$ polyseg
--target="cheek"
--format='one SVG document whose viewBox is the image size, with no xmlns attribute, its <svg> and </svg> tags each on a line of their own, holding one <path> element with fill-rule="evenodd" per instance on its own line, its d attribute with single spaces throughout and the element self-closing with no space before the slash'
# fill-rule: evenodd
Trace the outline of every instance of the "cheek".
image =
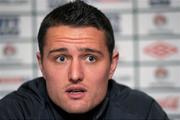
<svg viewBox="0 0 180 120">
<path fill-rule="evenodd" d="M 93 70 L 89 69 L 88 69 L 85 76 L 87 77 L 85 78 L 89 84 L 94 93 L 95 94 L 100 96 L 102 96 L 98 94 L 105 94 L 107 89 L 109 77 L 108 78 L 109 74 L 108 76 L 109 72 L 109 68 L 108 70 L 106 67 L 99 67 L 92 69 Z"/>
<path fill-rule="evenodd" d="M 91 91 L 91 98 L 93 102 L 92 103 L 96 105 L 97 104 L 98 104 L 103 100 L 106 95 L 108 86 L 108 76 L 107 78 L 106 72 L 102 72 L 103 71 L 96 73 L 95 71 L 92 79 L 92 80 L 90 84 L 91 86 L 90 85 Z"/>
<path fill-rule="evenodd" d="M 65 73 L 56 67 L 55 66 L 51 66 L 47 65 L 44 70 L 45 75 L 44 76 L 46 80 L 47 90 L 50 97 L 54 102 L 58 104 L 60 101 L 61 103 L 62 98 L 60 97 L 64 97 L 61 95 L 63 94 L 63 90 L 64 86 L 66 83 L 65 78 L 66 80 Z"/>
<path fill-rule="evenodd" d="M 61 91 L 63 87 L 64 84 L 66 83 L 67 79 L 65 71 L 67 70 L 58 68 L 58 66 L 56 66 L 49 64 L 45 64 L 44 66 L 43 73 L 44 71 L 44 75 L 43 75 L 46 80 L 47 87 L 49 92 L 55 94 L 54 92 L 59 91 Z"/>
<path fill-rule="evenodd" d="M 45 61 L 47 62 L 44 62 L 43 67 L 44 76 L 48 79 L 52 79 L 55 80 L 61 78 L 63 78 L 66 74 L 66 70 L 67 72 L 66 67 L 63 67 L 62 69 L 62 67 L 58 65 L 53 63 L 54 62 L 49 61 Z"/>
<path fill-rule="evenodd" d="M 110 66 L 107 66 L 103 64 L 100 64 L 102 65 L 98 65 L 93 67 L 88 67 L 86 70 L 85 74 L 86 78 L 88 78 L 92 80 L 94 80 L 94 82 L 95 82 L 99 83 L 97 82 L 102 83 L 105 81 L 109 79 Z"/>
</svg>

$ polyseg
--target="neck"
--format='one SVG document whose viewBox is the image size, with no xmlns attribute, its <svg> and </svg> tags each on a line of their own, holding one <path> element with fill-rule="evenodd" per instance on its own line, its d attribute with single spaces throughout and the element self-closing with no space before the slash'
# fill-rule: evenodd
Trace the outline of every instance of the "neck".
<svg viewBox="0 0 180 120">
<path fill-rule="evenodd" d="M 87 112 L 89 113 L 79 114 L 68 114 L 67 117 L 68 115 L 67 120 L 92 120 L 93 118 L 93 112 Z"/>
</svg>

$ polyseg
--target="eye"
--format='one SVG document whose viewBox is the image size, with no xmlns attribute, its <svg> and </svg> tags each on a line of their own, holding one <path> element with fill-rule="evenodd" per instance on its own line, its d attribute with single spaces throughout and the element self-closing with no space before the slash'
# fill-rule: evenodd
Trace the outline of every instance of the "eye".
<svg viewBox="0 0 180 120">
<path fill-rule="evenodd" d="M 57 57 L 56 61 L 60 63 L 64 63 L 66 61 L 66 57 L 64 55 L 60 55 L 62 56 Z"/>
<path fill-rule="evenodd" d="M 86 61 L 90 62 L 91 63 L 95 62 L 96 61 L 96 57 L 92 55 L 88 55 L 86 59 Z"/>
</svg>

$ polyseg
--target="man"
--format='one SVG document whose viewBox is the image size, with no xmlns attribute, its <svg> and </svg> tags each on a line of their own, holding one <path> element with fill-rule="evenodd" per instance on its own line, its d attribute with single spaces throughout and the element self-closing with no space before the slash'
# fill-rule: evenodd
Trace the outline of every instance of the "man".
<svg viewBox="0 0 180 120">
<path fill-rule="evenodd" d="M 168 117 L 158 104 L 152 98 L 141 92 L 137 91 L 116 83 L 112 78 L 118 62 L 118 52 L 114 48 L 114 39 L 112 27 L 109 21 L 105 15 L 97 9 L 79 0 L 77 1 L 71 2 L 57 8 L 47 15 L 41 24 L 38 36 L 39 52 L 37 55 L 38 62 L 43 75 L 43 78 L 37 78 L 24 84 L 16 91 L 8 95 L 0 101 L 0 119 L 3 120 L 11 119 L 16 120 L 26 119 L 43 120 L 156 120 L 168 120 Z"/>
</svg>

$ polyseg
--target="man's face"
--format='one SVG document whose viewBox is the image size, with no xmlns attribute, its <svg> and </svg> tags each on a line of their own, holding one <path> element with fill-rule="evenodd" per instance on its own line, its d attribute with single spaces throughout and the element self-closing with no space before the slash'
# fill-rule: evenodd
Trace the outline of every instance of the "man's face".
<svg viewBox="0 0 180 120">
<path fill-rule="evenodd" d="M 114 53 L 112 57 L 112 62 L 110 61 L 109 54 L 105 40 L 105 36 L 103 32 L 93 27 L 81 27 L 77 28 L 77 27 L 64 26 L 60 26 L 54 27 L 49 28 L 46 34 L 43 54 L 43 58 L 38 52 L 37 56 L 42 73 L 46 81 L 48 94 L 53 102 L 67 112 L 72 113 L 83 113 L 87 112 L 98 105 L 104 98 L 107 92 L 108 81 L 112 76 L 116 67 L 118 59 L 118 52 Z"/>
</svg>

